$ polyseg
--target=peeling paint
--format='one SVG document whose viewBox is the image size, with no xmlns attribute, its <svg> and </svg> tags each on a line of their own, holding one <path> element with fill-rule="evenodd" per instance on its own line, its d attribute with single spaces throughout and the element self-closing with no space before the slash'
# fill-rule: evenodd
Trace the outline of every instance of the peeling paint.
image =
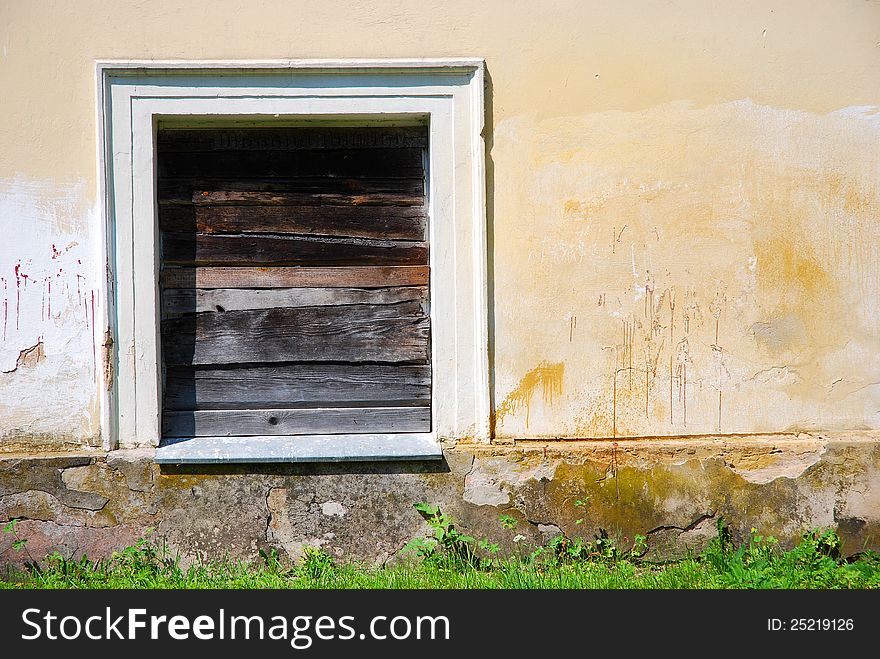
<svg viewBox="0 0 880 659">
<path fill-rule="evenodd" d="M 497 479 L 481 470 L 477 469 L 468 474 L 465 478 L 462 498 L 466 501 L 475 505 L 501 506 L 510 503 L 510 494 L 503 490 Z"/>
<path fill-rule="evenodd" d="M 42 341 L 38 341 L 35 345 L 21 350 L 18 357 L 14 368 L 6 371 L 2 371 L 2 373 L 11 373 L 21 367 L 32 368 L 41 362 L 45 357 L 44 347 Z"/>
<path fill-rule="evenodd" d="M 93 445 L 99 443 L 99 418 L 97 408 L 96 372 L 92 365 L 93 323 L 80 313 L 83 298 L 94 294 L 97 284 L 90 263 L 90 236 L 84 227 L 97 215 L 93 204 L 88 201 L 84 182 L 62 183 L 18 177 L 0 180 L 0 218 L 6 227 L 27 227 L 27 231 L 13 231 L 11 240 L 0 241 L 0 273 L 3 285 L 3 337 L 0 343 L 0 452 L 24 442 L 38 447 L 44 442 L 43 437 L 52 437 L 50 444 Z M 96 295 L 94 301 L 96 314 L 101 302 Z"/>
<path fill-rule="evenodd" d="M 326 516 L 344 517 L 348 511 L 346 507 L 341 503 L 336 501 L 329 501 L 323 503 L 321 506 L 322 513 Z"/>
<path fill-rule="evenodd" d="M 824 446 L 797 451 L 785 450 L 774 447 L 762 452 L 756 451 L 740 456 L 735 463 L 730 464 L 732 470 L 741 476 L 750 483 L 763 484 L 769 483 L 778 478 L 795 479 L 820 460 L 825 450 Z"/>
<path fill-rule="evenodd" d="M 542 461 L 536 463 L 524 462 L 508 459 L 495 460 L 487 459 L 475 459 L 472 468 L 465 477 L 463 499 L 476 505 L 487 505 L 496 506 L 509 504 L 511 498 L 510 489 L 528 481 L 549 481 L 554 477 L 558 463 Z M 514 458 L 516 453 L 507 455 Z"/>
</svg>

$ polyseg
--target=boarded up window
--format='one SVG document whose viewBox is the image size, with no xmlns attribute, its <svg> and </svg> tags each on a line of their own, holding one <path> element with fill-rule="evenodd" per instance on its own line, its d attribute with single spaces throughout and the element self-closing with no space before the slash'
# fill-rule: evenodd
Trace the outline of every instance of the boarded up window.
<svg viewBox="0 0 880 659">
<path fill-rule="evenodd" d="M 430 432 L 430 332 L 428 310 L 428 257 L 425 171 L 427 136 L 426 127 L 294 127 L 290 128 L 163 129 L 158 132 L 158 194 L 161 237 L 161 339 L 163 362 L 163 440 L 185 437 Z"/>
</svg>

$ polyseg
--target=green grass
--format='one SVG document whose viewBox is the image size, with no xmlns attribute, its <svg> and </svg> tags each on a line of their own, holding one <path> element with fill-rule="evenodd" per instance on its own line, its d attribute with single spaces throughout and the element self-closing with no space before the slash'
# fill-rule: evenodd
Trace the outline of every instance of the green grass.
<svg viewBox="0 0 880 659">
<path fill-rule="evenodd" d="M 304 561 L 294 567 L 281 564 L 273 554 L 253 562 L 231 561 L 204 561 L 185 566 L 145 539 L 104 561 L 68 560 L 55 553 L 27 571 L 0 581 L 0 588 L 93 589 L 143 588 L 164 589 L 266 589 L 656 589 L 789 588 L 856 589 L 880 588 L 880 554 L 865 551 L 858 559 L 848 562 L 837 557 L 840 541 L 832 531 L 807 533 L 799 545 L 788 551 L 779 550 L 774 539 L 755 535 L 740 547 L 735 546 L 722 534 L 700 555 L 664 565 L 647 564 L 631 553 L 621 552 L 605 539 L 590 541 L 554 541 L 525 558 L 498 558 L 496 553 L 472 551 L 469 537 L 456 544 L 422 543 L 411 561 L 385 568 L 335 564 L 329 555 L 317 550 L 308 551 Z"/>
</svg>

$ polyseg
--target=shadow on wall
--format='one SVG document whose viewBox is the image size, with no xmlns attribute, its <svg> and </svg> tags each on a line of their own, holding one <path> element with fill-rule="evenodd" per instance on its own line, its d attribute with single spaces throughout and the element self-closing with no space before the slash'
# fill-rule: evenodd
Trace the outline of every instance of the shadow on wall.
<svg viewBox="0 0 880 659">
<path fill-rule="evenodd" d="M 401 461 L 327 462 L 305 463 L 238 464 L 160 465 L 160 474 L 164 476 L 195 475 L 199 476 L 262 475 L 285 476 L 382 474 L 441 474 L 452 473 L 445 456 L 442 460 L 418 461 Z"/>
<path fill-rule="evenodd" d="M 487 265 L 488 365 L 490 424 L 490 437 L 494 439 L 495 433 L 495 288 L 494 235 L 494 197 L 495 193 L 494 164 L 492 153 L 494 145 L 494 128 L 493 81 L 487 66 L 484 72 L 484 121 L 486 206 Z"/>
</svg>

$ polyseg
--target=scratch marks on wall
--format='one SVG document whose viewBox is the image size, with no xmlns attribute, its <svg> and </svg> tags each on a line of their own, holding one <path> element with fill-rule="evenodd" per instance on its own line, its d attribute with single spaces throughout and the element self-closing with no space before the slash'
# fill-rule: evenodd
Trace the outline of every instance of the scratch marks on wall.
<svg viewBox="0 0 880 659">
<path fill-rule="evenodd" d="M 722 388 L 729 375 L 723 365 L 724 353 L 718 341 L 718 331 L 720 327 L 720 308 L 708 329 L 697 312 L 700 308 L 696 292 L 692 288 L 686 292 L 687 306 L 677 304 L 678 293 L 675 286 L 658 287 L 654 275 L 646 271 L 641 309 L 636 313 L 631 313 L 629 319 L 620 320 L 621 340 L 604 348 L 605 358 L 611 360 L 611 437 L 632 434 L 632 419 L 641 418 L 641 428 L 653 428 L 652 434 L 662 434 L 661 428 L 674 428 L 688 434 L 688 405 L 695 387 L 700 401 L 706 388 L 714 388 L 720 401 Z M 703 373 L 693 371 L 694 358 L 690 351 L 692 343 L 699 347 L 698 354 L 704 355 L 711 352 L 715 361 L 715 380 L 709 382 Z M 593 426 L 592 432 L 605 437 L 602 427 Z M 720 416 L 716 414 L 715 429 L 720 429 Z M 691 324 L 689 316 L 700 318 L 696 324 Z M 715 300 L 723 299 L 723 294 L 717 293 Z"/>
<path fill-rule="evenodd" d="M 506 222 L 504 231 L 495 231 L 497 383 L 514 381 L 538 362 L 565 363 L 565 389 L 539 414 L 499 414 L 499 436 L 568 437 L 608 437 L 766 432 L 880 426 L 880 365 L 874 357 L 880 350 L 880 190 L 880 115 L 875 108 L 848 109 L 824 115 L 767 107 L 746 100 L 716 105 L 668 104 L 636 112 L 608 112 L 558 118 L 514 117 L 498 123 L 493 155 L 499 162 L 515 156 L 530 163 L 526 173 L 497 169 L 495 222 Z"/>
<path fill-rule="evenodd" d="M 81 307 L 83 315 L 83 322 L 90 334 L 94 325 L 95 287 L 85 288 L 84 282 L 89 281 L 84 273 L 88 271 L 82 264 L 82 259 L 76 259 L 74 267 L 68 269 L 49 263 L 62 254 L 52 245 L 51 256 L 41 262 L 38 257 L 19 259 L 11 269 L 9 278 L 0 277 L 3 289 L 3 330 L 0 350 L 6 349 L 6 344 L 14 344 L 23 339 L 19 335 L 32 335 L 34 326 L 63 323 L 68 316 L 75 315 Z M 8 282 L 15 279 L 15 295 L 11 297 Z M 39 300 L 39 320 L 36 316 L 37 297 Z M 10 322 L 10 316 L 14 316 L 14 328 Z M 68 250 L 77 245 L 75 241 L 70 244 Z M 39 282 L 39 291 L 32 283 Z"/>
<path fill-rule="evenodd" d="M 724 362 L 724 349 L 720 342 L 720 325 L 722 313 L 727 304 L 726 296 L 724 290 L 718 290 L 709 305 L 709 312 L 714 322 L 714 340 L 710 346 L 717 373 L 717 413 L 715 427 L 715 432 L 722 433 L 723 386 L 724 381 L 730 377 Z"/>
</svg>

